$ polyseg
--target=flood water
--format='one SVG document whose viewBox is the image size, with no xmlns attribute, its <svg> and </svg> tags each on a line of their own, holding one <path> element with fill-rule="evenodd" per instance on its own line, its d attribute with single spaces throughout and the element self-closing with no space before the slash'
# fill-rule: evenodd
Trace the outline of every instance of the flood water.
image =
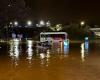
<svg viewBox="0 0 100 80">
<path fill-rule="evenodd" d="M 23 44 L 18 41 L 13 41 L 8 44 L 2 43 L 0 45 L 0 80 L 100 80 L 100 44 L 94 43 L 90 43 L 85 45 L 85 43 L 78 43 L 66 45 L 65 46 L 61 43 L 57 44 L 53 44 L 53 46 L 49 49 L 50 48 L 40 47 L 35 47 L 33 46 L 33 42 L 29 40 L 25 43 L 23 43 Z"/>
</svg>

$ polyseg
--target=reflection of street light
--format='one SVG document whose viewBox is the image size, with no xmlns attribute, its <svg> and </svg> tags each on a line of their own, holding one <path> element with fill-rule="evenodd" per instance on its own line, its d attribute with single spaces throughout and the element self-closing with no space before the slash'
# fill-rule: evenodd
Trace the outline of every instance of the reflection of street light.
<svg viewBox="0 0 100 80">
<path fill-rule="evenodd" d="M 32 26 L 32 21 L 27 21 L 27 25 L 30 26 Z"/>
</svg>

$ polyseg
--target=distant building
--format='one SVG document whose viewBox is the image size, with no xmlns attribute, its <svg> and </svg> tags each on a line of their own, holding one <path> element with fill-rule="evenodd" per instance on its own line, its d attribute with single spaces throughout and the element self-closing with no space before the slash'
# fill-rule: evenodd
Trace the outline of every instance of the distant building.
<svg viewBox="0 0 100 80">
<path fill-rule="evenodd" d="M 90 30 L 94 32 L 94 34 L 98 37 L 100 37 L 100 28 L 90 28 Z"/>
</svg>

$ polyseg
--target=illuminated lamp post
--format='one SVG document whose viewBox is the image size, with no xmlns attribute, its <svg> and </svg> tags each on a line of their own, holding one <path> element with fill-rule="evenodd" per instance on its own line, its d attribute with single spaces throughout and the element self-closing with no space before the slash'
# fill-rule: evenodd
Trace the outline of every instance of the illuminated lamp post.
<svg viewBox="0 0 100 80">
<path fill-rule="evenodd" d="M 82 30 L 83 25 L 84 27 L 86 23 L 85 22 L 85 21 L 81 21 L 80 23 L 81 27 Z"/>
<path fill-rule="evenodd" d="M 42 19 L 39 24 L 40 28 L 41 27 L 45 25 L 45 23 Z"/>
<path fill-rule="evenodd" d="M 18 21 L 15 21 L 14 24 L 14 26 L 18 26 Z"/>
<path fill-rule="evenodd" d="M 32 26 L 32 21 L 27 21 L 27 26 Z"/>
<path fill-rule="evenodd" d="M 81 26 L 83 26 L 85 25 L 85 21 L 81 21 L 80 25 L 81 23 Z"/>
</svg>

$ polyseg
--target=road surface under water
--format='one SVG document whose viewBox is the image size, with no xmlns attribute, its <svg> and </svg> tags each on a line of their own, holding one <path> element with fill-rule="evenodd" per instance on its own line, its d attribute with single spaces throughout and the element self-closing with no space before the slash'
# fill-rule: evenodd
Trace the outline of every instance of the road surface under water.
<svg viewBox="0 0 100 80">
<path fill-rule="evenodd" d="M 84 43 L 79 43 L 71 44 L 63 46 L 62 43 L 56 44 L 55 43 L 51 49 L 41 48 L 34 48 L 33 45 L 32 41 L 30 41 L 25 44 L 21 44 L 17 41 L 13 42 L 9 42 L 11 43 L 9 45 L 5 44 L 0 44 L 0 80 L 100 80 L 100 44 L 95 44 L 95 43 L 87 45 L 89 46 L 85 48 L 84 45 Z"/>
</svg>

